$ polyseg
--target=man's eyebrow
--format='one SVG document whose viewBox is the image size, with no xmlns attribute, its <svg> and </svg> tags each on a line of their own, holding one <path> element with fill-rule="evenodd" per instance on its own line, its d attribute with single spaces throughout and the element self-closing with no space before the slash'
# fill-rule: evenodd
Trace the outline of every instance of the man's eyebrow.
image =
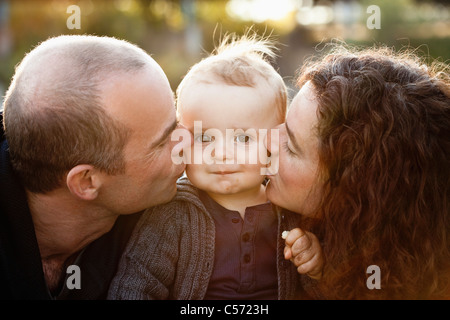
<svg viewBox="0 0 450 320">
<path fill-rule="evenodd" d="M 149 149 L 151 150 L 157 147 L 162 144 L 165 140 L 169 138 L 170 134 L 175 130 L 178 125 L 178 121 L 176 119 L 170 126 L 166 128 L 161 136 L 155 141 L 150 145 Z"/>
<path fill-rule="evenodd" d="M 286 131 L 288 135 L 288 136 L 292 143 L 296 151 L 301 151 L 300 145 L 299 145 L 297 140 L 293 133 L 290 129 L 286 121 L 285 125 Z"/>
</svg>

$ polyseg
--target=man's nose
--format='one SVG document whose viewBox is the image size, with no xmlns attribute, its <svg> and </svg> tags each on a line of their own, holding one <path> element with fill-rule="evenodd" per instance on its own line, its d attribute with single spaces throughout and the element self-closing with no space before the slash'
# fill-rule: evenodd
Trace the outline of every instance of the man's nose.
<svg viewBox="0 0 450 320">
<path fill-rule="evenodd" d="M 191 132 L 187 128 L 180 124 L 178 124 L 176 129 L 173 131 L 171 139 L 174 141 L 174 145 L 172 146 L 172 150 L 171 154 L 172 160 L 175 164 L 181 164 L 181 163 L 185 164 L 191 159 L 185 159 L 186 155 L 189 154 L 186 150 L 190 149 L 193 142 L 193 136 Z"/>
<path fill-rule="evenodd" d="M 181 131 L 185 132 L 186 139 L 182 139 L 184 140 L 180 142 L 182 145 L 183 149 L 190 148 L 193 144 L 194 141 L 192 132 L 189 130 L 183 125 L 179 123 L 178 122 L 177 129 L 183 130 Z M 189 138 L 186 137 L 189 136 Z"/>
</svg>

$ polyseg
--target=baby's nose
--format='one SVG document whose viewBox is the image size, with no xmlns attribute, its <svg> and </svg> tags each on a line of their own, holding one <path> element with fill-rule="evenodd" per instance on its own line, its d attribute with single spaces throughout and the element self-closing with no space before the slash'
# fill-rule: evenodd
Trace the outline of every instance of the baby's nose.
<svg viewBox="0 0 450 320">
<path fill-rule="evenodd" d="M 218 138 L 216 138 L 212 155 L 218 163 L 222 163 L 225 161 L 233 159 L 234 155 L 234 146 L 230 143 L 224 139 Z"/>
</svg>

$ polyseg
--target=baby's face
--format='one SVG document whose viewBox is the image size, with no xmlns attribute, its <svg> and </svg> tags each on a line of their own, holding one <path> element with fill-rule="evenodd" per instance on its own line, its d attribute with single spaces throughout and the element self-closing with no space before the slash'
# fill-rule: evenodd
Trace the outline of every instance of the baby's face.
<svg viewBox="0 0 450 320">
<path fill-rule="evenodd" d="M 266 134 L 281 122 L 278 116 L 277 109 L 274 105 L 273 90 L 263 84 L 256 88 L 235 86 L 217 83 L 211 84 L 197 82 L 185 88 L 178 100 L 181 124 L 190 130 L 194 138 L 194 142 L 187 154 L 190 161 L 186 168 L 186 173 L 192 183 L 197 187 L 209 193 L 220 194 L 235 194 L 248 191 L 253 188 L 260 187 L 264 179 L 263 168 L 268 166 L 267 150 L 265 146 Z"/>
</svg>

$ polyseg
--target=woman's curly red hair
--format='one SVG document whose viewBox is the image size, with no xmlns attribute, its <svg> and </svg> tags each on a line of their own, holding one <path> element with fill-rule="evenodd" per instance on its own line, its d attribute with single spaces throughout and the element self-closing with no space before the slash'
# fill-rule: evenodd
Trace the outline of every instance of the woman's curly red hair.
<svg viewBox="0 0 450 320">
<path fill-rule="evenodd" d="M 448 66 L 441 64 L 426 65 L 416 55 L 409 53 L 397 53 L 387 48 L 369 49 L 358 51 L 339 46 L 320 60 L 307 63 L 302 69 L 297 83 L 300 87 L 308 81 L 313 84 L 318 98 L 318 133 L 321 174 L 325 182 L 324 197 L 316 216 L 320 217 L 314 228 L 322 242 L 326 263 L 321 288 L 325 297 L 336 299 L 450 299 L 450 208 L 449 204 L 450 178 L 450 94 Z M 366 280 L 369 275 L 365 272 L 370 265 L 379 265 L 381 273 L 381 289 L 367 289 Z"/>
</svg>

